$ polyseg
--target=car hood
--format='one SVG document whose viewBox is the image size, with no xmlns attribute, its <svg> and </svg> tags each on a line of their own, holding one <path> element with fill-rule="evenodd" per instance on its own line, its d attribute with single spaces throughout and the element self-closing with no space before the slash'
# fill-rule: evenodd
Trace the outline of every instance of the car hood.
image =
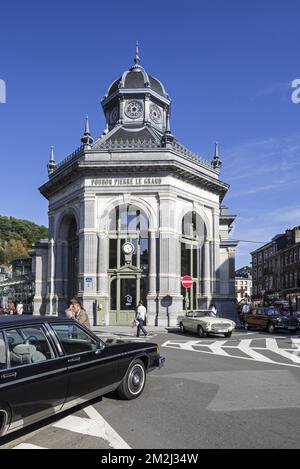
<svg viewBox="0 0 300 469">
<path fill-rule="evenodd" d="M 102 339 L 99 335 L 100 338 L 105 344 L 107 348 L 114 349 L 119 352 L 121 350 L 131 351 L 150 349 L 156 349 L 158 345 L 154 343 L 138 341 L 127 339 L 111 338 L 107 338 L 107 337 Z"/>
<path fill-rule="evenodd" d="M 206 316 L 208 317 L 204 317 L 194 318 L 195 320 L 204 321 L 207 323 L 214 324 L 214 323 L 223 324 L 227 323 L 226 324 L 230 323 L 231 324 L 236 324 L 232 320 L 224 318 L 212 317 Z"/>
</svg>

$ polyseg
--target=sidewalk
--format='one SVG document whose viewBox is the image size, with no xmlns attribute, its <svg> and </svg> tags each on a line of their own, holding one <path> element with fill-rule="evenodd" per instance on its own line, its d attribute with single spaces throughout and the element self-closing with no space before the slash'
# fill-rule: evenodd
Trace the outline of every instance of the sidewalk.
<svg viewBox="0 0 300 469">
<path fill-rule="evenodd" d="M 136 327 L 132 328 L 131 326 L 91 326 L 92 331 L 95 333 L 100 334 L 102 333 L 106 335 L 108 334 L 112 334 L 113 335 L 118 334 L 126 336 L 131 336 L 135 337 L 137 328 Z M 149 334 L 150 335 L 166 333 L 168 333 L 168 329 L 173 329 L 173 328 L 157 326 L 145 326 L 145 328 Z M 143 333 L 141 332 L 140 336 L 143 337 Z"/>
</svg>

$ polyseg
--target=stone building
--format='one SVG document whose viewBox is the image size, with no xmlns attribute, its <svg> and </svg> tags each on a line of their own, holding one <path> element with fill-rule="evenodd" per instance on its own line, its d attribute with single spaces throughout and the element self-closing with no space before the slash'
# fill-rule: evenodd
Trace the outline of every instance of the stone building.
<svg viewBox="0 0 300 469">
<path fill-rule="evenodd" d="M 235 287 L 237 303 L 244 302 L 249 302 L 252 296 L 252 271 L 251 267 L 247 266 L 244 266 L 236 271 L 235 274 Z"/>
<path fill-rule="evenodd" d="M 170 130 L 171 101 L 162 83 L 148 73 L 141 65 L 137 48 L 133 66 L 110 85 L 102 101 L 106 124 L 103 134 L 94 140 L 91 135 L 87 117 L 81 147 L 57 165 L 52 147 L 48 169 L 49 179 L 39 190 L 49 201 L 49 242 L 36 245 L 35 260 L 36 284 L 35 313 L 62 314 L 70 297 L 75 295 L 80 298 L 95 324 L 128 324 L 133 316 L 136 303 L 142 298 L 147 307 L 150 325 L 175 325 L 177 316 L 185 306 L 185 290 L 181 286 L 181 276 L 190 275 L 193 279 L 193 286 L 188 292 L 188 308 L 207 307 L 212 300 L 221 312 L 230 317 L 235 312 L 235 243 L 229 239 L 231 225 L 235 218 L 221 205 L 229 186 L 219 179 L 221 163 L 216 145 L 213 159 L 209 162 L 192 153 L 179 142 Z"/>
<path fill-rule="evenodd" d="M 294 310 L 300 310 L 300 226 L 295 228 L 286 230 L 286 232 L 275 236 L 271 241 L 258 249 L 252 252 L 253 280 L 253 300 L 260 303 L 271 304 L 278 300 L 288 300 Z"/>
</svg>

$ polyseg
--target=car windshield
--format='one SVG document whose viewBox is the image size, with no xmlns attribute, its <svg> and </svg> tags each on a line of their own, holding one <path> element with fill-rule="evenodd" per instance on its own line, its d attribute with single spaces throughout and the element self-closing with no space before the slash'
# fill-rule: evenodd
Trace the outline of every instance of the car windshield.
<svg viewBox="0 0 300 469">
<path fill-rule="evenodd" d="M 205 310 L 201 311 L 195 311 L 194 313 L 194 317 L 207 317 L 211 316 L 214 317 L 214 315 L 212 311 L 208 310 Z"/>
</svg>

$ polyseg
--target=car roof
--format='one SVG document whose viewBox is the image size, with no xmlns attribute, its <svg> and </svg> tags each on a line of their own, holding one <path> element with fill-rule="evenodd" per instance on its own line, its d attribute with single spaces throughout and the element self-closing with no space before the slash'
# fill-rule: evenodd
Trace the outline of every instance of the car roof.
<svg viewBox="0 0 300 469">
<path fill-rule="evenodd" d="M 5 327 L 11 326 L 11 325 L 15 326 L 16 324 L 18 325 L 22 325 L 38 323 L 45 322 L 64 322 L 68 321 L 75 322 L 74 320 L 66 318 L 55 316 L 41 316 L 33 315 L 35 316 L 29 315 L 18 315 L 2 316 L 1 314 L 0 319 L 0 328 Z"/>
</svg>

